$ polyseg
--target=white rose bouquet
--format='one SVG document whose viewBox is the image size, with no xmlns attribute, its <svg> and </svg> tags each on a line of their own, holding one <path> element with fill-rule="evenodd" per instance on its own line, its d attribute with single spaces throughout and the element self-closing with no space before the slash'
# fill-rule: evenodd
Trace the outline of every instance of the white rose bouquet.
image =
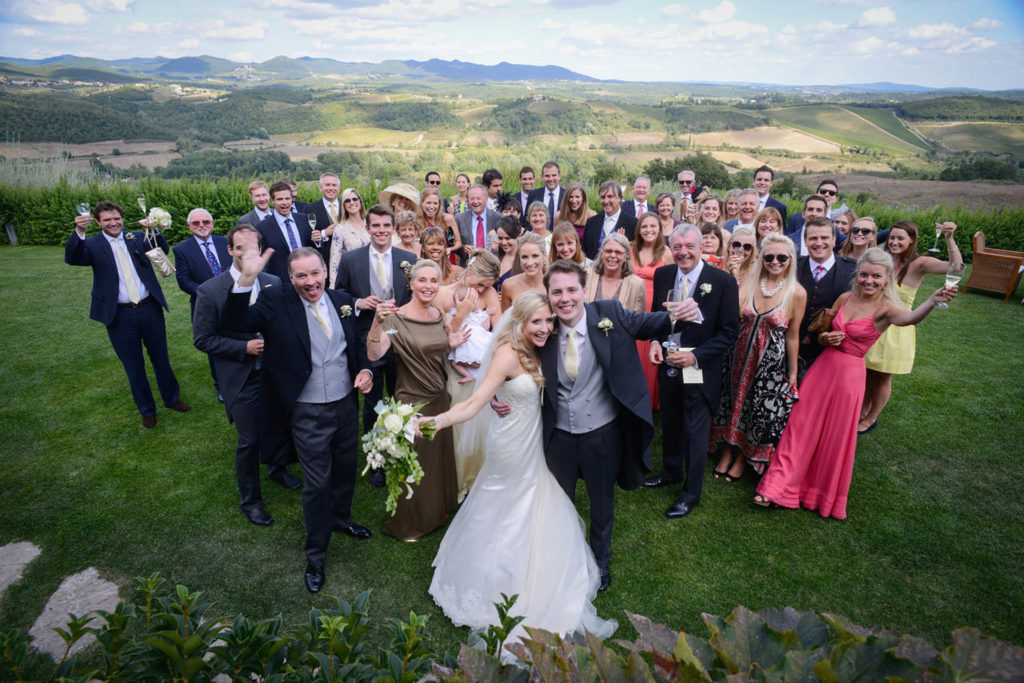
<svg viewBox="0 0 1024 683">
<path fill-rule="evenodd" d="M 413 496 L 412 485 L 420 482 L 424 473 L 418 461 L 414 446 L 418 413 L 425 403 L 414 406 L 390 398 L 386 401 L 380 399 L 374 409 L 378 416 L 371 431 L 363 436 L 362 443 L 366 458 L 365 474 L 372 468 L 384 468 L 388 495 L 385 505 L 387 511 L 393 516 L 397 508 L 397 500 L 404 486 L 407 499 Z M 434 438 L 436 428 L 432 421 L 420 425 L 421 434 L 430 441 Z"/>
<path fill-rule="evenodd" d="M 165 210 L 159 207 L 155 207 L 150 210 L 147 218 L 149 226 L 156 229 L 165 230 L 170 228 L 172 223 L 171 215 Z"/>
</svg>

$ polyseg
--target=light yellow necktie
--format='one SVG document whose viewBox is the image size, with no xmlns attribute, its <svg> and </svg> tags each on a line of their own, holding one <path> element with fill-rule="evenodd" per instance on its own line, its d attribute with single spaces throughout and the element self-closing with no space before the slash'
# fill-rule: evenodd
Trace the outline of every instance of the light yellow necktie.
<svg viewBox="0 0 1024 683">
<path fill-rule="evenodd" d="M 339 222 L 337 216 L 337 211 L 335 203 L 332 203 L 330 207 L 330 213 L 332 221 L 332 224 Z"/>
<path fill-rule="evenodd" d="M 378 253 L 377 256 L 377 265 L 376 270 L 378 281 L 382 289 L 386 289 L 388 284 L 384 263 L 384 254 Z"/>
<path fill-rule="evenodd" d="M 682 278 L 681 288 L 683 293 L 682 296 L 683 299 L 689 298 L 689 282 L 688 277 L 684 274 Z"/>
<path fill-rule="evenodd" d="M 312 303 L 310 306 L 316 320 L 323 330 L 329 341 L 332 338 L 331 328 L 328 324 L 327 320 L 321 315 L 318 303 Z"/>
<path fill-rule="evenodd" d="M 578 375 L 579 356 L 579 352 L 576 340 L 576 329 L 569 329 L 567 338 L 565 355 L 564 359 L 564 363 L 567 374 L 575 381 Z"/>
<path fill-rule="evenodd" d="M 134 304 L 139 303 L 141 297 L 130 262 L 126 253 L 127 249 L 126 245 L 122 245 L 119 241 L 115 241 L 114 250 L 120 269 L 126 285 L 126 288 L 130 302 Z"/>
</svg>

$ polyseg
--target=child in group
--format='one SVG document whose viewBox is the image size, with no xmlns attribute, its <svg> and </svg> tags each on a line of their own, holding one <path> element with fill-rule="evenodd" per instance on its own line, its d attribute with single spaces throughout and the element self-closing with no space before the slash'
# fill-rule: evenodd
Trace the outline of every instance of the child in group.
<svg viewBox="0 0 1024 683">
<path fill-rule="evenodd" d="M 448 356 L 454 370 L 460 375 L 459 384 L 475 381 L 481 364 L 490 345 L 493 325 L 501 315 L 500 301 L 493 286 L 497 279 L 499 266 L 498 259 L 488 251 L 477 249 L 473 253 L 462 274 L 456 282 L 439 292 L 439 303 L 450 312 L 452 329 L 459 329 L 467 325 L 471 331 L 468 340 L 451 351 Z"/>
</svg>

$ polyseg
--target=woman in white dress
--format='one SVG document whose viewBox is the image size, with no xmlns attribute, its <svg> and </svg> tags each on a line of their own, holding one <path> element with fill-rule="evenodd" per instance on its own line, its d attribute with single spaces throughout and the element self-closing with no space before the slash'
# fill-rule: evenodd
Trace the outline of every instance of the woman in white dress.
<svg viewBox="0 0 1024 683">
<path fill-rule="evenodd" d="M 508 417 L 492 420 L 487 433 L 485 465 L 446 533 L 433 563 L 435 570 L 429 593 L 454 624 L 482 631 L 499 620 L 493 603 L 501 601 L 501 594 L 520 595 L 511 613 L 525 617 L 512 636 L 524 635 L 523 626 L 537 627 L 566 636 L 586 630 L 605 639 L 617 629 L 617 622 L 599 619 L 592 604 L 600 581 L 599 570 L 584 535 L 583 524 L 573 505 L 546 466 L 542 444 L 541 391 L 543 383 L 537 348 L 543 346 L 552 330 L 552 315 L 544 294 L 530 290 L 518 296 L 494 338 L 493 355 L 485 375 L 470 398 L 431 418 L 440 429 L 469 419 L 487 407 L 492 395 L 513 407 Z"/>
</svg>

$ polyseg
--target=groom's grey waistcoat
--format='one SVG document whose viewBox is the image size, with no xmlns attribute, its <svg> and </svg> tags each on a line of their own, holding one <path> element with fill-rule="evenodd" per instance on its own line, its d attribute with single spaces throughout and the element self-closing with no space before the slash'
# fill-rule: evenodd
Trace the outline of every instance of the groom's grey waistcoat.
<svg viewBox="0 0 1024 683">
<path fill-rule="evenodd" d="M 584 434 L 595 430 L 608 424 L 618 417 L 618 405 L 611 392 L 606 389 L 604 372 L 595 357 L 592 340 L 587 337 L 580 354 L 577 380 L 570 378 L 565 369 L 561 335 L 559 336 L 557 405 L 555 412 L 555 428 L 574 434 Z"/>
<path fill-rule="evenodd" d="M 353 387 L 351 377 L 347 367 L 346 347 L 347 343 L 340 318 L 329 297 L 327 302 L 333 328 L 332 337 L 329 341 L 321 326 L 316 322 L 307 305 L 303 304 L 310 336 L 311 373 L 297 400 L 306 403 L 328 403 L 342 399 L 350 393 Z"/>
</svg>

